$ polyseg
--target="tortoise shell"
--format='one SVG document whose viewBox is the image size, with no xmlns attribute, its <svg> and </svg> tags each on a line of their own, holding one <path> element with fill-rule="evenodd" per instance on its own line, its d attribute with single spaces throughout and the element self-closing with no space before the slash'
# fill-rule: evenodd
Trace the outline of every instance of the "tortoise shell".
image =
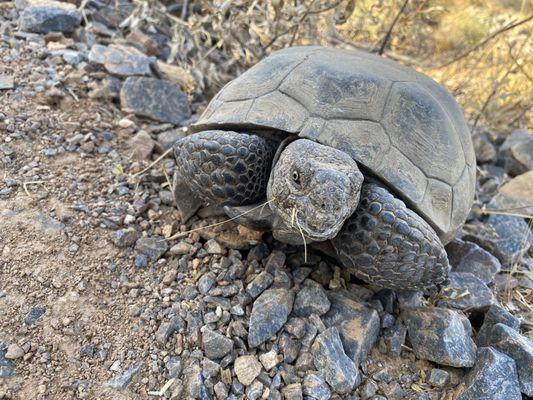
<svg viewBox="0 0 533 400">
<path fill-rule="evenodd" d="M 273 53 L 224 87 L 212 100 L 198 122 L 191 127 L 193 132 L 209 129 L 227 129 L 258 132 L 267 129 L 298 135 L 347 152 L 368 173 L 376 176 L 431 225 L 444 243 L 448 242 L 465 221 L 473 202 L 475 186 L 475 157 L 470 133 L 458 104 L 444 88 L 426 76 L 390 60 L 363 52 L 313 46 L 287 48 Z"/>
</svg>

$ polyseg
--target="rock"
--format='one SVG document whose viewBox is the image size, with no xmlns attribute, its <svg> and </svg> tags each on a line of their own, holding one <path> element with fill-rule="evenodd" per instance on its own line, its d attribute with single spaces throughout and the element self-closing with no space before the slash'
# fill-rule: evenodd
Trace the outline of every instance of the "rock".
<svg viewBox="0 0 533 400">
<path fill-rule="evenodd" d="M 378 385 L 372 380 L 371 379 L 367 379 L 367 381 L 360 387 L 359 392 L 361 396 L 362 400 L 366 400 L 370 398 L 375 395 L 378 389 Z"/>
<path fill-rule="evenodd" d="M 12 76 L 2 75 L 0 75 L 0 90 L 7 90 L 12 89 L 15 87 L 14 82 L 14 80 Z"/>
<path fill-rule="evenodd" d="M 157 136 L 157 141 L 161 147 L 163 151 L 167 150 L 173 147 L 176 142 L 185 136 L 185 131 L 182 129 L 174 129 L 162 132 Z"/>
<path fill-rule="evenodd" d="M 261 396 L 263 392 L 264 385 L 260 382 L 258 381 L 254 381 L 251 385 L 247 387 L 245 393 L 246 395 L 246 399 L 253 400 L 258 400 Z"/>
<path fill-rule="evenodd" d="M 294 298 L 294 292 L 282 288 L 280 289 L 269 289 L 262 293 L 254 302 L 251 314 L 249 326 L 248 344 L 252 347 L 256 347 L 263 343 L 280 330 L 287 320 L 288 316 L 292 310 Z"/>
<path fill-rule="evenodd" d="M 402 312 L 401 317 L 406 325 L 409 339 L 416 357 L 432 361 L 442 365 L 457 367 L 469 367 L 474 366 L 476 347 L 471 337 L 471 324 L 465 316 L 456 311 L 435 307 L 421 307 L 419 308 L 407 309 Z"/>
<path fill-rule="evenodd" d="M 96 44 L 92 47 L 87 59 L 92 63 L 104 66 L 107 71 L 112 74 L 123 77 L 132 76 L 151 76 L 151 65 L 156 59 L 152 57 L 148 57 L 136 49 L 131 47 L 118 45 L 102 46 L 104 45 Z"/>
<path fill-rule="evenodd" d="M 23 349 L 15 343 L 11 343 L 7 348 L 7 350 L 4 357 L 9 360 L 14 360 L 23 357 L 25 353 Z"/>
<path fill-rule="evenodd" d="M 512 132 L 512 134 L 508 136 L 500 148 L 500 154 L 505 160 L 505 166 L 508 173 L 512 175 L 518 175 L 533 169 L 533 136 L 522 129 L 519 129 Z"/>
<path fill-rule="evenodd" d="M 380 328 L 380 319 L 378 313 L 374 310 L 361 304 L 338 293 L 334 292 L 328 292 L 328 298 L 331 304 L 330 310 L 322 317 L 324 324 L 329 328 L 336 327 L 339 333 L 346 353 L 355 364 L 357 366 L 365 359 L 367 354 L 377 340 Z"/>
<path fill-rule="evenodd" d="M 279 347 L 283 354 L 283 359 L 285 363 L 291 364 L 295 361 L 298 356 L 301 347 L 301 343 L 293 339 L 287 334 L 285 332 L 280 335 L 279 342 Z"/>
<path fill-rule="evenodd" d="M 515 330 L 518 331 L 520 324 L 520 320 L 498 305 L 491 305 L 485 314 L 482 326 L 480 328 L 476 337 L 476 342 L 479 348 L 480 347 L 488 346 L 491 341 L 491 333 L 492 327 L 498 323 L 502 323 Z"/>
<path fill-rule="evenodd" d="M 210 239 L 205 243 L 204 247 L 208 254 L 212 254 L 221 255 L 225 253 L 225 251 L 222 247 L 216 240 L 212 239 Z"/>
<path fill-rule="evenodd" d="M 222 382 L 218 382 L 218 383 L 214 385 L 213 390 L 214 388 L 214 392 L 218 399 L 224 399 L 228 398 L 228 394 L 229 394 L 227 386 Z"/>
<path fill-rule="evenodd" d="M 465 387 L 458 396 L 456 400 L 493 400 L 497 399 L 514 400 L 522 400 L 515 364 L 513 359 L 489 347 L 478 348 L 475 365 L 468 373 L 465 378 Z"/>
<path fill-rule="evenodd" d="M 318 283 L 309 279 L 305 279 L 303 287 L 296 296 L 294 304 L 294 310 L 295 314 L 301 317 L 307 317 L 313 314 L 320 316 L 329 311 L 331 305 L 322 286 Z"/>
<path fill-rule="evenodd" d="M 402 347 L 405 341 L 407 330 L 405 326 L 401 321 L 397 321 L 396 325 L 384 331 L 383 338 L 387 351 L 390 355 L 398 357 L 401 353 Z"/>
<path fill-rule="evenodd" d="M 218 359 L 222 358 L 233 350 L 233 341 L 229 338 L 221 334 L 210 329 L 205 329 L 202 334 L 202 345 L 206 356 L 211 359 Z"/>
<path fill-rule="evenodd" d="M 278 365 L 279 361 L 277 352 L 273 349 L 268 352 L 260 355 L 259 358 L 260 361 L 266 371 L 269 371 L 277 365 Z"/>
<path fill-rule="evenodd" d="M 129 33 L 126 37 L 127 42 L 133 46 L 137 47 L 141 51 L 145 54 L 152 56 L 157 56 L 160 54 L 160 50 L 158 44 L 153 38 L 139 30 L 134 30 Z"/>
<path fill-rule="evenodd" d="M 329 400 L 331 396 L 330 390 L 324 379 L 320 375 L 316 374 L 306 374 L 303 381 L 303 388 L 302 386 L 304 396 L 307 396 L 317 400 Z"/>
<path fill-rule="evenodd" d="M 281 390 L 283 395 L 284 400 L 303 400 L 302 389 L 302 385 L 299 383 L 293 383 L 286 386 Z"/>
<path fill-rule="evenodd" d="M 133 379 L 141 370 L 142 366 L 142 362 L 137 361 L 133 363 L 133 365 L 128 368 L 120 375 L 113 378 L 107 382 L 107 386 L 111 387 L 118 390 L 123 390 L 130 384 Z"/>
<path fill-rule="evenodd" d="M 335 326 L 326 330 L 317 336 L 312 346 L 315 367 L 321 372 L 330 386 L 339 394 L 345 394 L 350 392 L 359 379 L 359 372 L 355 364 L 346 354 L 343 347 L 339 333 Z"/>
<path fill-rule="evenodd" d="M 138 77 L 128 77 L 122 87 L 120 96 L 122 109 L 126 112 L 132 112 L 139 116 L 146 117 L 162 122 L 166 122 L 174 124 L 180 124 L 190 117 L 191 113 L 187 96 L 182 92 L 177 84 L 167 81 L 152 78 Z"/>
<path fill-rule="evenodd" d="M 146 268 L 148 265 L 148 257 L 144 254 L 138 254 L 140 255 L 136 255 L 134 259 L 134 264 L 136 268 Z"/>
<path fill-rule="evenodd" d="M 31 309 L 26 316 L 25 316 L 23 320 L 24 324 L 28 326 L 31 325 L 41 317 L 45 312 L 45 308 L 43 305 L 39 304 Z"/>
<path fill-rule="evenodd" d="M 5 345 L 3 342 L 0 342 L 0 378 L 6 378 L 12 375 L 14 366 L 13 362 L 8 359 L 7 360 L 5 356 L 6 352 Z"/>
<path fill-rule="evenodd" d="M 524 173 L 515 177 L 497 190 L 509 199 L 514 200 L 518 204 L 525 204 L 530 205 L 532 204 L 531 199 L 533 199 L 533 170 Z M 518 210 L 517 209 L 518 213 L 523 213 L 523 210 Z M 531 143 L 533 144 L 533 140 Z"/>
<path fill-rule="evenodd" d="M 202 370 L 197 360 L 193 360 L 183 371 L 183 395 L 185 396 L 179 398 L 195 399 L 204 400 L 210 399 L 206 388 L 204 382 L 202 375 Z"/>
<path fill-rule="evenodd" d="M 145 131 L 141 130 L 134 136 L 128 141 L 129 148 L 131 149 L 133 158 L 140 161 L 145 160 L 149 160 L 155 146 L 155 143 L 149 134 Z"/>
<path fill-rule="evenodd" d="M 172 255 L 183 255 L 188 254 L 190 253 L 192 249 L 192 245 L 191 244 L 184 241 L 180 241 L 180 242 L 170 248 L 169 253 Z"/>
<path fill-rule="evenodd" d="M 533 344 L 532 340 L 523 336 L 513 329 L 501 323 L 497 323 L 491 330 L 490 339 L 490 346 L 505 354 L 513 359 L 516 365 L 520 385 L 520 389 L 526 396 L 533 396 Z"/>
<path fill-rule="evenodd" d="M 112 240 L 115 245 L 122 248 L 132 246 L 136 243 L 140 235 L 136 229 L 132 228 L 128 228 L 124 229 L 120 229 L 114 232 L 112 236 Z"/>
<path fill-rule="evenodd" d="M 523 219 L 510 216 L 495 214 L 491 214 L 487 220 L 488 227 L 490 230 L 491 235 L 483 238 L 491 243 L 495 254 L 504 265 L 511 265 L 514 263 L 527 251 L 529 246 L 525 245 L 531 243 L 533 239 L 527 223 Z"/>
<path fill-rule="evenodd" d="M 441 369 L 435 368 L 433 368 L 430 373 L 430 375 L 428 381 L 429 384 L 435 387 L 442 388 L 446 386 L 449 383 L 450 379 L 450 374 L 446 371 Z"/>
<path fill-rule="evenodd" d="M 180 85 L 182 89 L 188 93 L 193 93 L 198 85 L 197 81 L 192 73 L 188 70 L 175 65 L 168 64 L 160 60 L 158 60 L 156 64 L 158 70 L 162 78 L 169 81 L 174 82 Z"/>
<path fill-rule="evenodd" d="M 76 27 L 80 25 L 82 16 L 73 4 L 63 2 L 47 0 L 30 0 L 24 9 L 21 14 L 19 20 L 19 28 L 23 31 L 45 34 L 51 32 L 58 32 L 69 33 L 73 31 Z"/>
<path fill-rule="evenodd" d="M 137 241 L 136 246 L 136 250 L 150 258 L 152 261 L 156 261 L 167 251 L 168 247 L 167 241 L 163 237 L 157 236 L 151 237 L 142 237 Z"/>
<path fill-rule="evenodd" d="M 467 272 L 450 272 L 447 280 L 441 289 L 440 296 L 441 300 L 439 300 L 438 305 L 443 307 L 452 308 L 469 311 L 476 311 L 485 310 L 493 304 L 495 304 L 496 300 L 491 291 L 483 282 L 483 281 L 472 274 Z"/>
<path fill-rule="evenodd" d="M 242 385 L 247 386 L 251 384 L 260 373 L 262 369 L 261 364 L 254 355 L 245 355 L 237 358 L 234 363 L 234 369 L 238 380 Z"/>
<path fill-rule="evenodd" d="M 248 284 L 246 288 L 246 292 L 254 299 L 258 296 L 271 285 L 274 279 L 273 276 L 265 271 L 264 271 L 259 274 Z"/>
<path fill-rule="evenodd" d="M 184 327 L 184 321 L 179 317 L 173 317 L 170 321 L 162 322 L 159 327 L 155 334 L 157 342 L 162 345 L 165 345 L 168 340 L 171 336 L 175 332 Z"/>
<path fill-rule="evenodd" d="M 490 141 L 487 136 L 486 132 L 476 132 L 472 137 L 477 162 L 480 164 L 483 163 L 493 163 L 496 161 L 497 155 L 495 147 Z"/>
<path fill-rule="evenodd" d="M 446 250 L 448 255 L 449 261 L 453 268 L 453 272 L 468 272 L 473 274 L 487 284 L 491 283 L 495 274 L 499 273 L 501 269 L 501 265 L 498 259 L 488 252 L 476 244 L 471 242 L 456 239 L 446 246 Z"/>
</svg>

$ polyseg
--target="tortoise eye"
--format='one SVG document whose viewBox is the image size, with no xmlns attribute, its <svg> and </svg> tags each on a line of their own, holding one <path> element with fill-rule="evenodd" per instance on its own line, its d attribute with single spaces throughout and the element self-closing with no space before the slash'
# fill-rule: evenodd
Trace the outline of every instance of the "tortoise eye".
<svg viewBox="0 0 533 400">
<path fill-rule="evenodd" d="M 293 170 L 292 174 L 292 178 L 294 182 L 298 184 L 300 183 L 300 179 L 299 174 L 297 170 Z"/>
</svg>

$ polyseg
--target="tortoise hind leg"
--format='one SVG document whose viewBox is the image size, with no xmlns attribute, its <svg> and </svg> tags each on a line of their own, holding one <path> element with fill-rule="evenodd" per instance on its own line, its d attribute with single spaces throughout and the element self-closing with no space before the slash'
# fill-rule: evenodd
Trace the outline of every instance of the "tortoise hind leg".
<svg viewBox="0 0 533 400">
<path fill-rule="evenodd" d="M 437 235 L 430 225 L 382 186 L 373 183 L 363 184 L 359 206 L 355 212 L 346 222 L 342 229 L 332 243 L 341 262 L 355 275 L 368 282 L 391 289 L 421 289 L 442 282 L 447 276 L 449 265 L 445 250 Z"/>
<path fill-rule="evenodd" d="M 226 205 L 236 206 L 253 203 L 266 196 L 266 189 L 275 148 L 268 141 L 259 136 L 226 131 L 204 131 L 182 138 L 174 147 L 174 154 L 176 159 L 177 167 L 174 177 L 174 196 L 183 220 L 187 220 L 191 216 L 203 205 L 221 206 Z"/>
</svg>

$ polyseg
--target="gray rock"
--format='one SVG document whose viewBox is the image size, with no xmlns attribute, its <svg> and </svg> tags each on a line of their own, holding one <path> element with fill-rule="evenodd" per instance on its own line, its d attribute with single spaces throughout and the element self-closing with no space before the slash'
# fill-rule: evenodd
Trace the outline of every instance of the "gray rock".
<svg viewBox="0 0 533 400">
<path fill-rule="evenodd" d="M 533 396 L 533 341 L 523 336 L 509 326 L 499 323 L 493 326 L 490 336 L 490 345 L 499 351 L 512 358 L 515 362 L 522 393 L 528 396 Z"/>
<path fill-rule="evenodd" d="M 458 272 L 468 272 L 473 274 L 487 284 L 491 283 L 495 274 L 499 273 L 501 269 L 501 264 L 498 259 L 491 254 L 474 243 L 456 239 L 446 246 L 446 249 L 450 263 L 453 267 L 453 271 Z"/>
<path fill-rule="evenodd" d="M 146 56 L 136 49 L 131 47 L 116 45 L 105 46 L 96 44 L 92 47 L 87 59 L 92 63 L 104 66 L 107 71 L 112 74 L 123 77 L 130 76 L 151 76 L 151 64 L 155 62 L 155 58 Z"/>
<path fill-rule="evenodd" d="M 404 345 L 407 331 L 407 329 L 401 321 L 397 321 L 397 322 L 394 326 L 390 328 L 385 330 L 383 334 L 383 338 L 387 351 L 390 355 L 398 357 L 401 353 L 402 345 Z"/>
<path fill-rule="evenodd" d="M 157 342 L 162 345 L 166 344 L 166 343 L 173 333 L 180 329 L 184 328 L 184 321 L 178 316 L 171 318 L 171 320 L 166 322 L 162 322 L 159 327 L 155 334 Z"/>
<path fill-rule="evenodd" d="M 7 348 L 7 350 L 4 356 L 6 359 L 10 360 L 14 360 L 20 358 L 24 356 L 24 351 L 20 346 L 15 343 L 11 343 Z"/>
<path fill-rule="evenodd" d="M 271 285 L 274 279 L 273 276 L 265 271 L 264 271 L 259 274 L 248 284 L 246 288 L 246 292 L 254 299 L 258 296 Z"/>
<path fill-rule="evenodd" d="M 138 361 L 133 363 L 133 365 L 128 368 L 120 375 L 113 378 L 107 382 L 107 386 L 111 387 L 118 390 L 123 390 L 130 384 L 133 379 L 141 370 L 142 366 L 142 362 Z"/>
<path fill-rule="evenodd" d="M 211 272 L 204 274 L 198 281 L 198 289 L 201 294 L 207 294 L 212 287 L 215 282 L 215 278 L 216 278 L 212 272 Z"/>
<path fill-rule="evenodd" d="M 518 129 L 508 136 L 500 148 L 500 154 L 505 160 L 506 170 L 512 175 L 518 175 L 533 169 L 533 136 L 524 130 Z"/>
<path fill-rule="evenodd" d="M 331 392 L 325 380 L 320 375 L 316 374 L 306 374 L 303 382 L 302 389 L 304 396 L 308 396 L 314 399 L 319 400 L 328 400 L 331 396 Z"/>
<path fill-rule="evenodd" d="M 523 219 L 510 216 L 491 214 L 487 220 L 487 224 L 492 228 L 495 234 L 495 238 L 488 238 L 494 247 L 495 255 L 506 265 L 511 265 L 519 259 L 527 250 L 529 246 L 523 244 L 533 242 L 533 237 L 527 223 Z"/>
<path fill-rule="evenodd" d="M 474 311 L 487 310 L 491 305 L 497 303 L 490 289 L 478 278 L 472 274 L 467 272 L 450 272 L 446 283 L 442 286 L 440 294 L 441 299 L 438 303 L 439 306 L 469 311 Z"/>
<path fill-rule="evenodd" d="M 14 82 L 14 80 L 12 76 L 2 75 L 0 75 L 0 90 L 7 90 L 12 89 L 15 87 Z"/>
<path fill-rule="evenodd" d="M 456 399 L 459 400 L 493 400 L 497 399 L 508 400 L 522 400 L 515 363 L 513 359 L 489 347 L 478 348 L 475 366 L 469 371 L 465 378 L 465 387 Z"/>
<path fill-rule="evenodd" d="M 112 240 L 115 245 L 122 248 L 132 246 L 136 243 L 140 235 L 138 231 L 133 228 L 128 228 L 124 229 L 120 229 L 114 232 L 112 236 Z"/>
<path fill-rule="evenodd" d="M 428 381 L 429 384 L 435 387 L 443 388 L 444 387 L 449 383 L 450 379 L 450 374 L 446 371 L 441 369 L 435 368 L 433 368 L 430 373 L 430 375 Z"/>
<path fill-rule="evenodd" d="M 498 323 L 502 323 L 513 329 L 518 331 L 520 324 L 520 320 L 519 320 L 499 305 L 492 305 L 485 314 L 482 326 L 480 328 L 476 337 L 476 342 L 479 348 L 480 347 L 488 346 L 491 341 L 491 333 L 492 327 Z"/>
<path fill-rule="evenodd" d="M 6 348 L 4 343 L 0 342 L 0 378 L 6 378 L 12 375 L 14 366 L 13 362 L 5 357 L 6 353 Z"/>
<path fill-rule="evenodd" d="M 490 141 L 487 136 L 486 132 L 477 132 L 472 136 L 476 158 L 479 164 L 484 163 L 495 163 L 497 156 L 496 148 Z"/>
<path fill-rule="evenodd" d="M 233 341 L 229 338 L 221 334 L 210 329 L 205 329 L 202 334 L 202 345 L 206 356 L 211 359 L 218 359 L 222 358 L 233 350 Z"/>
<path fill-rule="evenodd" d="M 214 239 L 209 239 L 204 245 L 204 247 L 208 254 L 221 255 L 225 253 L 225 251 L 223 247 Z"/>
<path fill-rule="evenodd" d="M 152 78 L 136 77 L 128 77 L 122 87 L 120 96 L 122 109 L 127 112 L 132 112 L 139 116 L 146 117 L 162 122 L 168 122 L 174 124 L 180 124 L 189 118 L 191 115 L 189 104 L 186 94 L 181 91 L 179 85 L 171 82 Z"/>
<path fill-rule="evenodd" d="M 354 387 L 359 378 L 359 372 L 356 365 L 346 354 L 343 347 L 339 333 L 335 326 L 326 330 L 317 336 L 312 346 L 315 367 L 321 372 L 330 386 L 339 394 L 345 394 L 350 392 Z"/>
<path fill-rule="evenodd" d="M 256 347 L 263 343 L 280 330 L 287 320 L 288 316 L 292 310 L 294 298 L 294 292 L 282 288 L 280 289 L 269 289 L 262 293 L 254 302 L 251 314 L 249 326 L 248 344 L 252 347 Z"/>
<path fill-rule="evenodd" d="M 183 392 L 184 398 L 197 399 L 210 399 L 210 397 L 205 386 L 204 381 L 202 375 L 202 370 L 199 364 L 198 360 L 193 360 L 183 371 Z"/>
<path fill-rule="evenodd" d="M 429 360 L 439 364 L 457 367 L 469 367 L 474 366 L 476 346 L 471 338 L 471 324 L 465 316 L 456 311 L 434 307 L 421 307 L 404 310 L 401 315 L 406 327 L 413 351 L 418 358 Z"/>
<path fill-rule="evenodd" d="M 23 320 L 24 324 L 28 326 L 31 325 L 41 317 L 45 312 L 46 311 L 44 306 L 40 304 L 31 309 L 28 313 L 24 318 Z"/>
<path fill-rule="evenodd" d="M 136 250 L 150 258 L 152 261 L 156 261 L 166 252 L 168 248 L 168 243 L 163 237 L 157 236 L 151 237 L 143 237 L 137 240 L 136 245 Z"/>
<path fill-rule="evenodd" d="M 378 313 L 374 310 L 362 304 L 335 292 L 328 292 L 328 298 L 331 304 L 330 310 L 321 319 L 327 327 L 336 327 L 339 333 L 346 353 L 355 364 L 357 366 L 365 359 L 367 354 L 377 340 L 380 328 L 380 319 Z"/>
<path fill-rule="evenodd" d="M 305 279 L 303 288 L 297 293 L 294 304 L 294 310 L 295 314 L 301 317 L 307 317 L 313 314 L 320 316 L 329 311 L 331 304 L 322 286 L 318 283 L 309 279 Z"/>
<path fill-rule="evenodd" d="M 172 148 L 177 141 L 186 136 L 184 129 L 174 129 L 162 132 L 157 136 L 157 141 L 161 146 L 165 150 Z"/>
<path fill-rule="evenodd" d="M 67 3 L 56 1 L 46 0 L 48 1 L 28 1 L 28 5 L 24 9 L 21 14 L 19 20 L 19 28 L 23 31 L 45 34 L 51 32 L 56 32 L 71 33 L 81 22 L 81 14 L 74 5 Z"/>
<path fill-rule="evenodd" d="M 246 398 L 250 400 L 256 400 L 260 398 L 263 392 L 264 385 L 260 382 L 256 380 L 249 386 L 245 389 Z"/>
<path fill-rule="evenodd" d="M 301 346 L 300 341 L 295 340 L 291 338 L 286 332 L 281 334 L 279 341 L 279 347 L 283 354 L 285 363 L 291 364 L 295 361 L 298 356 Z"/>
<path fill-rule="evenodd" d="M 359 393 L 361 397 L 362 400 L 366 400 L 370 398 L 375 395 L 378 389 L 378 385 L 372 380 L 371 379 L 367 379 L 365 383 L 359 388 Z"/>
</svg>

